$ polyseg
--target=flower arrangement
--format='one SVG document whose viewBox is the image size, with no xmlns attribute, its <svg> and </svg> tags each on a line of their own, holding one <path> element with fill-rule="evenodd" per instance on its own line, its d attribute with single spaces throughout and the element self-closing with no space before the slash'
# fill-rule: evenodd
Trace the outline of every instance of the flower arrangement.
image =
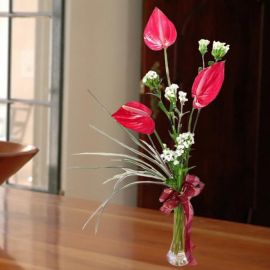
<svg viewBox="0 0 270 270">
<path fill-rule="evenodd" d="M 208 51 L 209 41 L 205 39 L 200 40 L 198 49 L 202 58 L 202 65 L 199 69 L 198 74 L 195 78 L 191 90 L 193 100 L 191 112 L 184 110 L 185 104 L 188 100 L 187 93 L 179 90 L 179 86 L 170 80 L 167 50 L 176 41 L 177 33 L 175 26 L 159 9 L 155 8 L 144 30 L 144 43 L 152 50 L 156 51 L 163 50 L 167 83 L 165 87 L 158 73 L 151 70 L 142 79 L 143 84 L 149 88 L 152 96 L 157 99 L 159 108 L 166 116 L 170 124 L 169 135 L 173 142 L 174 147 L 170 148 L 163 142 L 155 128 L 155 121 L 151 118 L 152 111 L 142 103 L 135 101 L 127 102 L 112 115 L 89 90 L 93 97 L 113 119 L 117 121 L 139 150 L 129 146 L 112 137 L 98 128 L 91 126 L 95 130 L 136 155 L 127 154 L 99 152 L 81 153 L 83 155 L 97 155 L 111 157 L 117 157 L 121 165 L 122 172 L 105 181 L 104 183 L 114 182 L 114 187 L 111 194 L 96 210 L 87 220 L 84 227 L 96 216 L 96 231 L 97 231 L 101 215 L 107 205 L 115 195 L 133 185 L 149 183 L 166 186 L 159 199 L 163 206 L 159 209 L 165 214 L 174 213 L 173 236 L 172 243 L 167 256 L 169 263 L 176 266 L 191 265 L 197 264 L 192 256 L 191 229 L 193 210 L 190 202 L 191 198 L 200 194 L 204 185 L 197 176 L 190 174 L 192 168 L 189 164 L 190 153 L 195 142 L 195 131 L 201 109 L 210 104 L 217 96 L 223 84 L 225 63 L 223 59 L 229 49 L 229 45 L 214 40 L 211 53 L 213 60 L 205 64 L 205 56 Z M 125 182 L 126 178 L 132 176 L 141 176 L 148 180 Z M 144 134 L 148 140 L 136 138 L 129 130 Z M 185 132 L 182 122 L 184 117 L 188 117 L 188 126 Z M 159 145 L 155 145 L 151 136 L 155 136 Z"/>
</svg>

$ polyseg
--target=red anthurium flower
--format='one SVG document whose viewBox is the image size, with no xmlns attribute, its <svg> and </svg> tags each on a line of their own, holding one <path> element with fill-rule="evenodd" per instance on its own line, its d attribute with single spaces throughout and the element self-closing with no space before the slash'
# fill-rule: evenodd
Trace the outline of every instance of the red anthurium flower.
<svg viewBox="0 0 270 270">
<path fill-rule="evenodd" d="M 155 128 L 155 123 L 151 116 L 152 111 L 142 103 L 134 101 L 131 101 L 122 106 L 120 109 L 115 112 L 112 116 L 117 122 L 123 126 L 136 132 L 142 133 L 145 134 L 151 134 L 154 132 Z"/>
<path fill-rule="evenodd" d="M 147 46 L 152 50 L 156 51 L 164 49 L 168 47 L 174 43 L 176 39 L 177 35 L 177 33 L 176 29 L 174 25 L 159 8 L 155 8 L 150 17 L 144 31 L 144 41 Z"/>
<path fill-rule="evenodd" d="M 224 69 L 225 63 L 226 62 L 222 61 L 214 64 L 202 70 L 196 77 L 193 83 L 192 88 L 192 95 L 194 99 L 193 102 L 193 108 L 199 109 L 204 107 L 206 106 L 214 100 L 220 91 L 224 78 Z"/>
</svg>

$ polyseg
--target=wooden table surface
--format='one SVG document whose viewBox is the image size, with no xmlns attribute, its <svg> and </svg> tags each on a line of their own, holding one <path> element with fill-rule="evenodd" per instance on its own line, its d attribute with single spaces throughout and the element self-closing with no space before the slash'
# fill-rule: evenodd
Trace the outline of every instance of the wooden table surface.
<svg viewBox="0 0 270 270">
<path fill-rule="evenodd" d="M 176 269 L 166 263 L 166 253 L 169 247 L 171 239 L 171 229 L 172 216 L 164 216 L 158 211 L 118 206 L 110 206 L 103 216 L 99 233 L 95 237 L 92 224 L 82 233 L 81 228 L 90 211 L 91 212 L 98 204 L 84 200 L 73 199 L 45 194 L 5 188 L 0 188 L 0 270 L 17 270 L 21 269 L 40 270 L 48 269 L 61 270 L 81 270 L 86 269 L 103 270 L 122 270 L 137 269 L 143 270 Z M 195 217 L 192 238 L 197 247 L 194 252 L 198 265 L 193 269 L 202 270 L 270 270 L 270 229 L 261 227 Z"/>
</svg>

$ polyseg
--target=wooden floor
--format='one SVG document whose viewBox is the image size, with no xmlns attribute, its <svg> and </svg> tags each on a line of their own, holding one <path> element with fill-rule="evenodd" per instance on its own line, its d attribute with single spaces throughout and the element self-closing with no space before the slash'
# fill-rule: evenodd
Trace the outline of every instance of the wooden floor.
<svg viewBox="0 0 270 270">
<path fill-rule="evenodd" d="M 158 270 L 175 269 L 166 263 L 166 253 L 169 247 L 171 239 L 171 228 L 172 216 L 168 217 L 163 215 L 158 211 L 143 209 L 114 206 L 110 206 L 104 214 L 98 235 L 94 236 L 92 224 L 82 233 L 81 228 L 89 213 L 93 211 L 97 204 L 85 200 L 73 199 L 38 193 L 18 190 L 0 188 L 0 270 L 13 270 L 17 269 L 42 270 L 48 269 L 63 270 L 87 270 L 91 269 L 100 270 L 127 270 L 131 269 L 146 270 Z M 201 218 L 197 217 L 194 221 L 192 238 L 197 247 L 193 252 L 199 264 L 193 269 L 202 270 L 270 270 L 270 229 L 266 228 Z"/>
</svg>

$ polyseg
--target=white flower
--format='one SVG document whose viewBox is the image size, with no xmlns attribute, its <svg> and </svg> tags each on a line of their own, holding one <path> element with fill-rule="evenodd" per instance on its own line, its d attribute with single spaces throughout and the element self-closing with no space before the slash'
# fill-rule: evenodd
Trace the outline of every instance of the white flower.
<svg viewBox="0 0 270 270">
<path fill-rule="evenodd" d="M 183 106 L 185 102 L 189 100 L 186 98 L 187 93 L 182 91 L 179 91 L 178 95 L 180 103 L 182 103 Z"/>
<path fill-rule="evenodd" d="M 177 95 L 176 97 L 177 93 L 177 89 L 180 87 L 176 84 L 171 84 L 170 86 L 166 87 L 165 91 L 165 95 L 164 95 L 166 99 L 168 99 L 170 101 L 176 101 Z"/>
<path fill-rule="evenodd" d="M 225 45 L 227 44 L 222 42 L 216 41 L 214 41 L 213 44 L 213 50 L 224 50 L 226 54 L 228 52 L 230 45 Z"/>
<path fill-rule="evenodd" d="M 226 54 L 229 50 L 230 49 L 230 45 L 225 45 L 227 44 L 222 42 L 216 41 L 214 41 L 213 44 L 212 48 L 212 52 L 211 52 L 214 57 L 216 61 L 222 59 Z"/>
<path fill-rule="evenodd" d="M 177 148 L 175 152 L 175 157 L 181 157 L 184 152 L 184 150 L 180 148 Z"/>
<path fill-rule="evenodd" d="M 161 158 L 165 161 L 169 162 L 174 160 L 174 153 L 175 155 L 174 151 L 167 148 L 163 149 L 163 151 L 161 155 Z"/>
<path fill-rule="evenodd" d="M 173 162 L 174 165 L 178 165 L 179 163 L 178 157 L 179 158 L 183 155 L 184 151 L 183 149 L 176 149 L 175 151 L 167 148 L 165 148 L 162 153 L 161 156 L 162 159 L 167 162 Z"/>
<path fill-rule="evenodd" d="M 143 84 L 150 88 L 150 89 L 154 89 L 158 88 L 158 87 L 160 83 L 160 79 L 158 74 L 154 71 L 150 70 L 150 72 L 149 70 L 145 76 L 144 76 L 142 80 Z"/>
<path fill-rule="evenodd" d="M 179 135 L 176 139 L 177 142 L 175 146 L 177 148 L 174 150 L 172 150 L 166 147 L 168 146 L 164 145 L 165 149 L 164 147 L 161 157 L 165 162 L 173 162 L 173 165 L 177 165 L 181 162 L 179 162 L 179 158 L 181 158 L 185 152 L 186 149 L 189 149 L 192 144 L 194 144 L 194 133 L 188 132 L 187 132 Z"/>
<path fill-rule="evenodd" d="M 144 82 L 142 83 L 146 83 L 147 80 L 153 80 L 159 78 L 159 75 L 154 71 L 150 70 L 150 72 L 149 70 L 145 76 L 144 76 L 142 81 Z"/>
<path fill-rule="evenodd" d="M 179 163 L 179 161 L 178 160 L 174 160 L 173 164 L 176 165 L 180 164 Z"/>
<path fill-rule="evenodd" d="M 177 143 L 177 149 L 181 151 L 181 149 L 184 153 L 184 150 L 190 148 L 190 146 L 194 144 L 194 133 L 188 132 L 184 133 L 183 133 L 179 135 L 176 139 Z"/>
<path fill-rule="evenodd" d="M 207 48 L 210 43 L 210 41 L 205 39 L 202 39 L 198 41 L 199 44 L 199 48 L 198 48 L 201 54 L 203 55 L 207 52 Z"/>
<path fill-rule="evenodd" d="M 202 39 L 198 41 L 200 47 L 201 46 L 206 46 L 207 47 L 210 43 L 210 41 L 206 39 Z"/>
</svg>

